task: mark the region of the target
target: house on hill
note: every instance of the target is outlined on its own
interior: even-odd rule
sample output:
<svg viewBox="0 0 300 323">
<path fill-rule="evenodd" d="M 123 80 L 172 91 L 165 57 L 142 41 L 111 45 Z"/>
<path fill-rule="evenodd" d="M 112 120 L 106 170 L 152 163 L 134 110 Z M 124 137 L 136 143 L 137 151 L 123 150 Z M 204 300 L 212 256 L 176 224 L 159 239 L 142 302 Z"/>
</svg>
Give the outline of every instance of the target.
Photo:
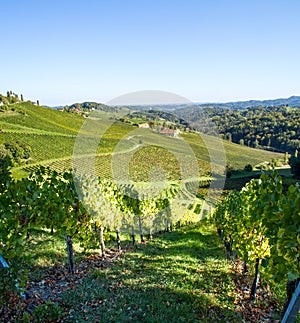
<svg viewBox="0 0 300 323">
<path fill-rule="evenodd" d="M 72 107 L 74 108 L 70 108 L 70 111 L 81 112 L 81 109 L 77 107 Z"/>
<path fill-rule="evenodd" d="M 161 130 L 160 133 L 161 135 L 173 137 L 178 137 L 178 136 L 180 133 L 180 131 L 176 129 L 176 130 L 165 128 Z"/>
<path fill-rule="evenodd" d="M 142 123 L 144 124 L 139 124 L 139 128 L 143 128 L 148 129 L 150 127 L 148 123 Z"/>
</svg>

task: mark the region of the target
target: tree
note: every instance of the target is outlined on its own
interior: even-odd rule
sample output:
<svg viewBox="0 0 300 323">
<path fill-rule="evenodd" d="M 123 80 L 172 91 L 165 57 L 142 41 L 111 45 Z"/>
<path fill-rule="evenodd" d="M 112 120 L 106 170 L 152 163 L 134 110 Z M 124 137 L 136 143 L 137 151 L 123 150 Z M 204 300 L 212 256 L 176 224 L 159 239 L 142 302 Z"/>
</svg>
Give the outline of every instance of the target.
<svg viewBox="0 0 300 323">
<path fill-rule="evenodd" d="M 226 178 L 230 178 L 231 177 L 233 173 L 233 169 L 232 165 L 228 164 L 226 166 L 225 172 Z"/>
<path fill-rule="evenodd" d="M 290 164 L 292 174 L 294 174 L 298 179 L 300 176 L 300 155 L 297 150 L 296 150 L 294 154 L 290 157 L 289 162 L 289 166 Z"/>
<path fill-rule="evenodd" d="M 226 135 L 226 139 L 231 142 L 232 142 L 232 134 L 231 133 L 227 133 Z"/>
<path fill-rule="evenodd" d="M 17 141 L 18 142 L 6 142 L 1 148 L 0 152 L 0 156 L 3 156 L 3 153 L 4 155 L 6 150 L 6 157 L 10 158 L 13 163 L 19 163 L 22 159 L 26 159 L 30 158 L 32 152 L 32 148 L 27 144 L 25 143 L 21 143 Z"/>
<path fill-rule="evenodd" d="M 254 169 L 253 168 L 251 164 L 247 164 L 244 168 L 244 169 L 246 172 L 250 172 Z"/>
<path fill-rule="evenodd" d="M 12 162 L 10 157 L 5 153 L 7 153 L 4 148 L 5 147 L 0 147 L 0 193 L 2 193 L 6 190 L 8 183 L 11 179 L 10 175 L 9 167 L 12 166 Z"/>
<path fill-rule="evenodd" d="M 258 148 L 259 147 L 259 143 L 258 138 L 256 138 L 253 144 L 254 149 L 255 148 Z"/>
<path fill-rule="evenodd" d="M 284 162 L 286 164 L 287 164 L 289 160 L 289 154 L 286 152 L 285 151 Z"/>
</svg>

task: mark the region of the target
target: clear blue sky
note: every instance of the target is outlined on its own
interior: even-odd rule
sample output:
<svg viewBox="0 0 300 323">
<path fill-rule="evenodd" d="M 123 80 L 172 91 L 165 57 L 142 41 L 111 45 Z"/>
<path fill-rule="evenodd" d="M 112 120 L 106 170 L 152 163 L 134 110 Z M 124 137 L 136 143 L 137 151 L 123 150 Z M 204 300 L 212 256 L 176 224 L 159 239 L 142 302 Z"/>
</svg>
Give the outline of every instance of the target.
<svg viewBox="0 0 300 323">
<path fill-rule="evenodd" d="M 0 22 L 1 45 L 0 52 L 0 93 L 4 93 L 8 90 L 23 94 L 25 99 L 39 100 L 42 105 L 61 105 L 90 100 L 105 102 L 115 97 L 129 92 L 143 90 L 159 90 L 173 92 L 198 102 L 225 101 L 287 97 L 300 94 L 300 0 L 253 0 L 249 1 L 235 0 L 106 0 L 0 0 L 1 15 Z"/>
</svg>

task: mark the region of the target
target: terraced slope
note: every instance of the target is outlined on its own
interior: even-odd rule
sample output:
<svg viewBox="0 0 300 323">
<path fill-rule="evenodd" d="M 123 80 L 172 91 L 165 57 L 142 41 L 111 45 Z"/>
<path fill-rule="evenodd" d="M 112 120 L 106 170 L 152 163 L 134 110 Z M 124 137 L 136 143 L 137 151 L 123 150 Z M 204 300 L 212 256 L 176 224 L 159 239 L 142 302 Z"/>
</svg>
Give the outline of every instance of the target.
<svg viewBox="0 0 300 323">
<path fill-rule="evenodd" d="M 139 135 L 136 134 L 137 128 L 125 123 L 114 122 L 115 112 L 110 114 L 103 111 L 98 118 L 90 118 L 88 127 L 82 128 L 86 119 L 77 113 L 68 113 L 37 106 L 27 102 L 23 102 L 10 105 L 10 110 L 0 112 L 0 144 L 8 142 L 22 142 L 28 144 L 32 149 L 31 158 L 24 164 L 16 165 L 12 171 L 16 177 L 23 175 L 20 171 L 31 171 L 40 164 L 54 168 L 59 171 L 69 169 L 72 165 L 74 147 L 79 131 L 84 138 L 85 142 L 84 156 L 78 165 L 84 170 L 86 163 L 90 162 L 91 156 L 95 155 L 95 169 L 97 174 L 104 177 L 111 177 L 113 172 L 112 162 L 117 162 L 120 167 L 126 166 L 130 175 L 135 181 L 146 180 L 152 175 L 155 167 L 164 168 L 167 180 L 179 180 L 183 169 L 188 174 L 194 172 L 189 170 L 193 163 L 188 160 L 186 150 L 191 148 L 198 164 L 200 176 L 209 176 L 211 170 L 210 163 L 210 154 L 217 150 L 217 139 L 211 139 L 207 140 L 208 136 L 191 133 L 182 134 L 179 138 L 168 138 L 160 137 L 148 129 L 140 130 Z M 226 163 L 238 169 L 243 169 L 246 164 L 256 165 L 264 161 L 283 158 L 282 154 L 253 149 L 228 142 L 223 143 L 226 153 Z M 217 160 L 216 163 L 224 164 L 224 160 Z"/>
</svg>

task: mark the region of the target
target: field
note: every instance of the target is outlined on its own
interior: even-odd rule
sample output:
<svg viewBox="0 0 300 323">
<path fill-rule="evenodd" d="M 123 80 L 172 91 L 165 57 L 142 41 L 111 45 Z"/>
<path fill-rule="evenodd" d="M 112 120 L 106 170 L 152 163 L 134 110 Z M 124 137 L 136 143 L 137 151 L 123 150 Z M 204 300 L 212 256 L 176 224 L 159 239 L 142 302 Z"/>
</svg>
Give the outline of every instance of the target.
<svg viewBox="0 0 300 323">
<path fill-rule="evenodd" d="M 224 141 L 206 135 L 194 133 L 184 133 L 178 138 L 163 137 L 147 129 L 140 129 L 124 123 L 114 121 L 115 114 L 106 113 L 102 111 L 87 121 L 80 114 L 56 111 L 51 109 L 36 106 L 29 103 L 19 103 L 11 105 L 11 110 L 0 112 L 0 144 L 11 142 L 27 143 L 32 149 L 31 157 L 23 163 L 16 165 L 12 168 L 12 173 L 15 178 L 23 177 L 41 164 L 62 171 L 70 169 L 75 159 L 76 167 L 80 168 L 82 172 L 88 171 L 91 166 L 91 158 L 95 158 L 92 167 L 99 176 L 110 178 L 121 175 L 119 173 L 124 171 L 124 164 L 131 179 L 135 181 L 143 181 L 150 178 L 159 168 L 165 177 L 170 180 L 178 180 L 196 176 L 208 176 L 216 171 L 214 167 L 230 165 L 234 169 L 242 169 L 248 164 L 255 165 L 277 159 L 283 159 L 283 155 L 281 154 L 254 149 Z M 76 162 L 77 157 L 81 162 Z M 221 149 L 225 151 L 224 156 Z"/>
</svg>

